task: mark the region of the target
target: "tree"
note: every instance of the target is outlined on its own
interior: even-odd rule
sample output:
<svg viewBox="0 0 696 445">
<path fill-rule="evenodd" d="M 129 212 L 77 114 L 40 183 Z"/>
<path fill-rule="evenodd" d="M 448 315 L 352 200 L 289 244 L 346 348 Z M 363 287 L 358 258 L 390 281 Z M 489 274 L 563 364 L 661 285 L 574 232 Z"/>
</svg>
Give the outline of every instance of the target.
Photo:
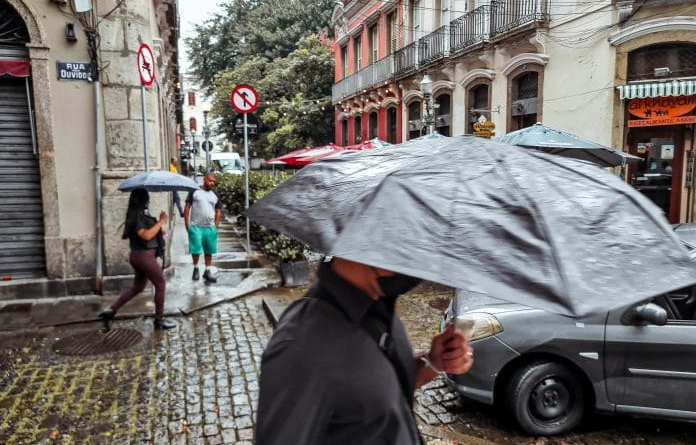
<svg viewBox="0 0 696 445">
<path fill-rule="evenodd" d="M 272 157 L 304 146 L 325 144 L 333 140 L 333 108 L 331 104 L 331 89 L 333 78 L 334 63 L 332 49 L 315 34 L 301 39 L 297 48 L 286 57 L 269 60 L 261 56 L 254 57 L 233 68 L 225 70 L 214 78 L 214 98 L 212 114 L 222 118 L 220 132 L 234 133 L 234 122 L 236 114 L 229 104 L 230 93 L 235 86 L 243 83 L 252 84 L 259 94 L 261 101 L 257 112 L 263 123 L 259 139 L 252 142 L 252 149 L 267 157 Z"/>
<path fill-rule="evenodd" d="M 329 27 L 334 0 L 228 0 L 222 6 L 225 10 L 225 14 L 216 14 L 202 24 L 195 27 L 196 37 L 185 39 L 193 71 L 206 89 L 212 86 L 215 76 L 226 69 L 233 68 L 252 59 L 260 57 L 270 60 L 287 57 L 295 49 L 302 38 Z"/>
</svg>

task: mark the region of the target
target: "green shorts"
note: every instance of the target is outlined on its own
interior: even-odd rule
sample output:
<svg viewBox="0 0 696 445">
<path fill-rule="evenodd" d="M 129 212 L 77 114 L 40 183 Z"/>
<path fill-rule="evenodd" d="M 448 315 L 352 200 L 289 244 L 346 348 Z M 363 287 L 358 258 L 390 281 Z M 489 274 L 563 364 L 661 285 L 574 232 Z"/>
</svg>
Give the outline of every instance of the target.
<svg viewBox="0 0 696 445">
<path fill-rule="evenodd" d="M 214 226 L 208 227 L 204 227 L 190 226 L 188 231 L 189 253 L 193 255 L 197 255 L 204 254 L 209 255 L 217 253 L 217 231 Z"/>
</svg>

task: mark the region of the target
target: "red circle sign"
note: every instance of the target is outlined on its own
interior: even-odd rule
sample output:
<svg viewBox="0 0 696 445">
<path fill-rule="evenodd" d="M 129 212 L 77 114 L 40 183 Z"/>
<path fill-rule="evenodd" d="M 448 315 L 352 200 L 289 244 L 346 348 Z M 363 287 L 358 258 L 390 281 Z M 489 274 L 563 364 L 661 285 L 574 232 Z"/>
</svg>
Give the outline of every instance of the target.
<svg viewBox="0 0 696 445">
<path fill-rule="evenodd" d="M 142 43 L 137 54 L 137 62 L 139 75 L 143 85 L 148 86 L 152 85 L 155 79 L 155 60 L 153 52 L 149 45 Z"/>
<path fill-rule="evenodd" d="M 241 113 L 249 113 L 255 111 L 258 105 L 258 95 L 254 88 L 248 85 L 243 84 L 235 87 L 231 94 L 230 100 L 231 104 L 235 110 Z"/>
</svg>

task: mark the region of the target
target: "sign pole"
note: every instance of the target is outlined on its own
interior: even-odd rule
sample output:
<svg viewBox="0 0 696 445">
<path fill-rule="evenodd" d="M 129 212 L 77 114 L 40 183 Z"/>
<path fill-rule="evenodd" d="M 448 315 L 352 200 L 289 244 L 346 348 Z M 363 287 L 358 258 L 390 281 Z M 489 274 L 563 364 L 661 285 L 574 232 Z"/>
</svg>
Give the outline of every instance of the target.
<svg viewBox="0 0 696 445">
<path fill-rule="evenodd" d="M 248 145 L 248 114 L 256 110 L 258 103 L 258 94 L 251 85 L 242 84 L 235 87 L 232 92 L 230 98 L 231 105 L 235 110 L 244 115 L 243 119 L 244 133 L 244 149 L 245 171 L 245 209 L 249 210 L 249 158 L 248 154 L 249 150 Z M 246 216 L 246 246 L 247 254 L 251 253 L 250 236 L 250 220 Z"/>
<path fill-rule="evenodd" d="M 144 157 L 144 168 L 146 172 L 149 171 L 148 150 L 149 140 L 148 142 L 147 119 L 146 96 L 146 86 L 152 85 L 155 79 L 155 59 L 151 48 L 143 42 L 137 52 L 137 65 L 139 74 L 141 81 L 141 100 L 143 127 Z"/>
<path fill-rule="evenodd" d="M 249 170 L 248 147 L 248 138 L 247 117 L 248 113 L 244 113 L 244 146 L 245 168 L 245 209 L 248 210 L 250 206 L 249 203 Z M 246 245 L 247 255 L 250 251 L 250 221 L 247 215 L 246 220 Z"/>
<path fill-rule="evenodd" d="M 143 129 L 144 153 L 144 160 L 145 172 L 149 171 L 148 152 L 148 141 L 147 120 L 146 97 L 146 91 L 145 86 L 141 83 L 141 103 L 142 107 Z"/>
</svg>

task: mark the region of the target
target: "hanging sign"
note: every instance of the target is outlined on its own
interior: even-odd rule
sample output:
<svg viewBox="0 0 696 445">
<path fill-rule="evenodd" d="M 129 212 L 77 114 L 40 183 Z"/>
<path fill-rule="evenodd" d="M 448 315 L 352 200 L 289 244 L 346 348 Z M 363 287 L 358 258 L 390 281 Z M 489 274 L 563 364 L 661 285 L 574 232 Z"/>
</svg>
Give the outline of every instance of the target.
<svg viewBox="0 0 696 445">
<path fill-rule="evenodd" d="M 137 54 L 137 60 L 138 70 L 141 81 L 144 86 L 151 86 L 155 79 L 155 60 L 153 52 L 149 45 L 142 43 Z"/>
<path fill-rule="evenodd" d="M 248 85 L 243 84 L 235 87 L 231 94 L 230 100 L 233 108 L 240 113 L 250 113 L 256 110 L 258 103 L 258 95 L 254 88 Z"/>
</svg>

